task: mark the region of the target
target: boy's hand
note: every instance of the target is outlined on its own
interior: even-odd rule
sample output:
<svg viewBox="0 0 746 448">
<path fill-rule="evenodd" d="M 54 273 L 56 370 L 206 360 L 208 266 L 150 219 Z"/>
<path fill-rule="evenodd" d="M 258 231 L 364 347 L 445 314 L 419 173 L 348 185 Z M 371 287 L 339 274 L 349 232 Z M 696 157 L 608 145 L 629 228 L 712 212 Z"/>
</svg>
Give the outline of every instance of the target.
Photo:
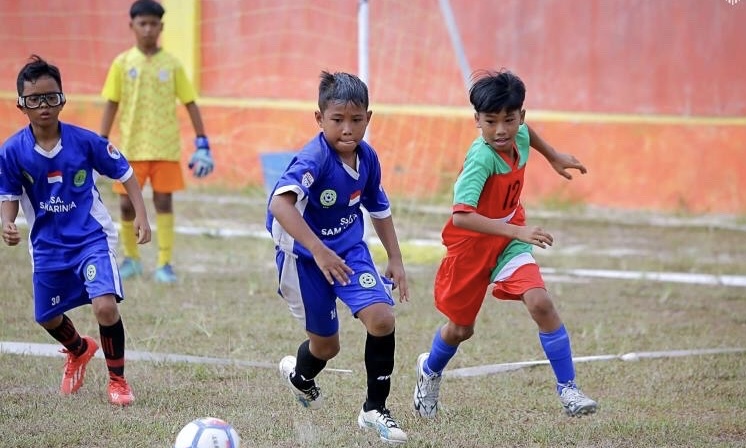
<svg viewBox="0 0 746 448">
<path fill-rule="evenodd" d="M 520 227 L 516 239 L 539 247 L 544 248 L 553 244 L 553 236 L 539 227 Z"/>
<path fill-rule="evenodd" d="M 408 284 L 405 271 L 402 263 L 389 261 L 389 264 L 384 272 L 384 276 L 392 280 L 394 289 L 399 291 L 399 302 L 404 302 L 409 300 Z"/>
<path fill-rule="evenodd" d="M 133 223 L 138 244 L 143 244 L 147 243 L 151 241 L 151 229 L 149 224 L 146 218 L 144 219 L 137 215 Z"/>
<path fill-rule="evenodd" d="M 572 176 L 566 169 L 576 169 L 580 171 L 580 173 L 584 174 L 588 171 L 585 166 L 573 156 L 569 154 L 558 153 L 555 159 L 551 161 L 551 165 L 557 173 L 569 180 L 573 179 Z"/>
<path fill-rule="evenodd" d="M 201 178 L 207 176 L 214 170 L 214 162 L 210 151 L 209 142 L 206 136 L 198 136 L 195 140 L 195 145 L 196 149 L 189 162 L 188 167 L 192 170 L 194 177 Z"/>
<path fill-rule="evenodd" d="M 2 229 L 2 234 L 3 240 L 7 246 L 14 246 L 20 243 L 20 234 L 17 229 L 15 223 L 8 222 L 3 224 Z"/>
<path fill-rule="evenodd" d="M 320 244 L 318 248 L 315 248 L 312 252 L 314 260 L 329 283 L 333 285 L 335 280 L 341 284 L 346 285 L 350 284 L 349 276 L 355 273 L 350 267 L 346 265 L 345 261 L 333 251 L 323 244 Z"/>
</svg>

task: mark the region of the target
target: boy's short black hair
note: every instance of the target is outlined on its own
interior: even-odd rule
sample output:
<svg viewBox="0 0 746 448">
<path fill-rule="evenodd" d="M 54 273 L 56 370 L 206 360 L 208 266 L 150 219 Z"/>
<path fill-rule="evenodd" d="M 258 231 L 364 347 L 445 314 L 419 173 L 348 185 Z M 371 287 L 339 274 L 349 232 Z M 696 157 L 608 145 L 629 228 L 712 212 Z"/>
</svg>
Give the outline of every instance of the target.
<svg viewBox="0 0 746 448">
<path fill-rule="evenodd" d="M 326 71 L 322 71 L 320 77 L 318 104 L 319 110 L 323 113 L 329 103 L 333 102 L 350 103 L 362 107 L 367 111 L 369 104 L 368 89 L 365 83 L 356 76 L 351 74 L 342 72 L 330 73 Z"/>
<path fill-rule="evenodd" d="M 29 61 L 19 72 L 17 79 L 17 88 L 18 96 L 22 96 L 24 88 L 24 82 L 32 82 L 44 76 L 48 76 L 55 79 L 62 93 L 62 84 L 60 70 L 55 66 L 47 62 L 39 56 L 35 54 L 31 54 Z"/>
<path fill-rule="evenodd" d="M 136 0 L 131 6 L 129 14 L 131 19 L 134 19 L 139 16 L 157 16 L 160 20 L 166 12 L 162 5 L 154 0 Z"/>
<path fill-rule="evenodd" d="M 472 85 L 469 90 L 469 95 L 470 101 L 477 113 L 488 113 L 511 112 L 522 109 L 526 91 L 524 83 L 518 76 L 507 70 L 498 71 L 477 71 L 472 76 Z"/>
</svg>

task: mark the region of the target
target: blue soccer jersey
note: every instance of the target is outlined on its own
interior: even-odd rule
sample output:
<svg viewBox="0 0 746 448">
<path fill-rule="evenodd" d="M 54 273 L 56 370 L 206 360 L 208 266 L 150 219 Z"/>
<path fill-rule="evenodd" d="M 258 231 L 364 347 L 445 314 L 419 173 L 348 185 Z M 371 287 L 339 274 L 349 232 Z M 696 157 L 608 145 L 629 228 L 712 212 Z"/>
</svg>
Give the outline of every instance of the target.
<svg viewBox="0 0 746 448">
<path fill-rule="evenodd" d="M 93 132 L 70 124 L 60 123 L 60 140 L 52 151 L 46 151 L 37 145 L 30 126 L 21 130 L 9 138 L 0 149 L 0 200 L 19 200 L 30 229 L 29 248 L 35 272 L 63 270 L 77 265 L 84 256 L 96 250 L 116 250 L 117 231 L 95 185 L 94 175 L 98 173 L 119 181 L 125 181 L 132 176 L 133 171 L 125 157 L 110 143 Z"/>
<path fill-rule="evenodd" d="M 391 215 L 390 204 L 381 184 L 381 170 L 377 155 L 371 146 L 361 141 L 357 150 L 357 170 L 346 166 L 321 133 L 297 154 L 276 184 L 270 197 L 287 192 L 297 193 L 296 207 L 313 232 L 335 253 L 343 254 L 363 239 L 364 227 L 361 205 L 365 207 L 373 218 L 383 219 Z M 268 210 L 266 226 L 279 250 L 291 252 L 300 256 L 311 257 L 310 252 L 285 231 Z"/>
</svg>

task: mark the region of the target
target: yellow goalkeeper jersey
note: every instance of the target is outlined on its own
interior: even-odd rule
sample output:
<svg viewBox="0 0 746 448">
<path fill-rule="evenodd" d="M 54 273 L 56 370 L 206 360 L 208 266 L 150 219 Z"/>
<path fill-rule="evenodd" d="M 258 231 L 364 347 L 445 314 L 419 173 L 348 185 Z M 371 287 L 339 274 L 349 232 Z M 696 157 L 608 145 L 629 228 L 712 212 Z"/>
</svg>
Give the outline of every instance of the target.
<svg viewBox="0 0 746 448">
<path fill-rule="evenodd" d="M 177 98 L 183 105 L 196 101 L 196 93 L 179 60 L 162 49 L 156 54 L 148 56 L 141 52 L 136 46 L 116 56 L 109 70 L 101 95 L 107 100 L 118 103 L 119 124 L 121 139 L 118 145 L 129 161 L 180 161 L 180 127 L 177 114 Z"/>
</svg>

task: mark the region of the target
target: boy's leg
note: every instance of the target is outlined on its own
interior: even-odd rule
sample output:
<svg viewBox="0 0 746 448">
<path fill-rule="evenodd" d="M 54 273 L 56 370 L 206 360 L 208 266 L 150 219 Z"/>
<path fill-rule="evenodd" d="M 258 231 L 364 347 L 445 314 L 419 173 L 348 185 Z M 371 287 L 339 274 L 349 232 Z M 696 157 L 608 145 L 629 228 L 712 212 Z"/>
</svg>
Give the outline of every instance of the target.
<svg viewBox="0 0 746 448">
<path fill-rule="evenodd" d="M 316 384 L 315 377 L 325 368 L 327 360 L 335 357 L 339 350 L 338 330 L 339 326 L 336 310 L 336 297 L 313 260 L 297 257 L 278 250 L 276 254 L 277 267 L 280 274 L 278 291 L 286 302 L 291 313 L 303 326 L 310 338 L 299 345 L 297 356 L 286 356 L 280 361 L 279 370 L 298 402 L 304 407 L 311 409 L 318 409 L 324 404 L 320 389 Z"/>
<path fill-rule="evenodd" d="M 94 316 L 98 322 L 102 349 L 109 374 L 108 394 L 110 403 L 117 405 L 130 405 L 134 399 L 132 392 L 124 377 L 125 343 L 125 333 L 117 303 L 123 299 L 123 292 L 118 276 L 115 256 L 112 252 L 102 250 L 94 253 L 85 259 L 78 269 L 85 282 L 86 294 L 90 299 Z"/>
<path fill-rule="evenodd" d="M 435 302 L 437 309 L 450 320 L 436 331 L 429 351 L 419 355 L 416 363 L 417 381 L 415 385 L 413 397 L 413 407 L 420 416 L 426 418 L 435 418 L 438 412 L 439 394 L 442 373 L 448 363 L 456 353 L 460 343 L 470 338 L 473 334 L 475 321 L 484 299 L 484 293 L 490 279 L 485 267 L 491 265 L 497 257 L 498 247 L 482 244 L 477 241 L 456 250 L 449 248 L 446 256 L 442 261 L 436 274 L 434 285 Z"/>
<path fill-rule="evenodd" d="M 125 360 L 125 334 L 122 320 L 119 314 L 115 296 L 109 294 L 92 299 L 94 313 L 98 321 L 101 340 L 101 347 L 104 355 L 109 376 L 108 393 L 110 402 L 115 405 L 126 406 L 134 402 L 134 396 L 131 389 L 124 376 Z"/>
<path fill-rule="evenodd" d="M 157 267 L 154 276 L 156 281 L 163 283 L 173 283 L 177 281 L 177 277 L 173 270 L 171 262 L 173 250 L 174 232 L 174 217 L 173 213 L 169 213 L 157 212 L 156 216 L 158 256 Z"/>
<path fill-rule="evenodd" d="M 450 322 L 435 332 L 430 351 L 419 355 L 416 362 L 417 381 L 415 386 L 413 402 L 415 411 L 423 418 L 433 418 L 437 415 L 440 385 L 443 371 L 450 360 L 456 354 L 460 340 L 456 339 L 450 344 L 445 341 L 442 335 L 448 325 L 454 325 Z"/>
<path fill-rule="evenodd" d="M 76 393 L 83 384 L 87 365 L 99 347 L 91 337 L 80 335 L 65 312 L 82 305 L 89 303 L 80 277 L 74 269 L 59 271 L 33 272 L 33 283 L 35 319 L 51 336 L 65 347 L 61 352 L 67 355 L 60 390 L 61 394 L 66 395 Z"/>
<path fill-rule="evenodd" d="M 539 328 L 539 337 L 541 345 L 556 377 L 558 394 L 567 414 L 573 416 L 594 413 L 597 407 L 597 403 L 583 394 L 575 383 L 575 372 L 570 337 L 557 312 L 545 288 L 531 288 L 523 296 L 523 300 L 527 307 L 530 314 Z M 535 271 L 532 275 L 538 276 L 538 266 Z M 525 271 L 532 271 L 534 267 L 527 267 Z"/>
<path fill-rule="evenodd" d="M 310 349 L 311 342 L 310 339 L 300 344 L 297 353 L 297 357 L 287 356 L 282 359 L 280 363 L 280 370 L 281 374 L 287 381 L 298 402 L 304 407 L 314 410 L 321 408 L 323 405 L 323 399 L 320 388 L 316 385 L 315 378 L 323 369 L 327 365 L 327 360 L 319 358 L 312 353 Z M 333 346 L 336 345 L 338 352 L 338 336 L 336 335 L 330 338 L 322 338 L 309 334 L 315 341 L 317 346 L 324 343 L 318 339 L 330 339 L 329 345 Z"/>
<path fill-rule="evenodd" d="M 54 327 L 54 323 L 58 318 L 41 324 L 52 337 L 61 343 L 66 348 L 61 351 L 67 355 L 63 376 L 60 389 L 61 394 L 66 395 L 72 394 L 78 391 L 83 384 L 87 365 L 94 355 L 98 348 L 95 340 L 87 336 L 83 336 L 79 335 L 72 322 L 67 315 L 63 314 L 59 320 L 59 324 Z"/>
<path fill-rule="evenodd" d="M 375 429 L 382 440 L 391 443 L 404 443 L 407 439 L 407 435 L 393 418 L 386 406 L 386 401 L 389 395 L 391 387 L 391 376 L 394 367 L 395 351 L 395 320 L 391 303 L 374 303 L 359 311 L 357 316 L 365 326 L 367 330 L 367 335 L 364 355 L 367 377 L 367 392 L 366 399 L 358 416 L 358 425 L 363 428 L 370 428 Z"/>
<path fill-rule="evenodd" d="M 173 270 L 172 262 L 175 221 L 173 209 L 173 193 L 185 189 L 183 174 L 179 162 L 161 161 L 151 162 L 150 180 L 153 190 L 153 201 L 156 213 L 156 226 L 158 253 L 157 268 L 155 272 L 155 280 L 164 283 L 172 283 L 178 280 Z"/>
<path fill-rule="evenodd" d="M 119 272 L 121 278 L 125 279 L 141 275 L 142 273 L 142 267 L 137 239 L 134 228 L 135 210 L 123 186 L 120 182 L 115 182 L 112 187 L 112 190 L 119 195 L 120 221 L 120 231 L 119 235 L 122 245 L 124 254 L 124 258 L 120 267 Z M 150 168 L 148 162 L 135 161 L 130 162 L 141 189 L 143 187 L 148 178 Z"/>
<path fill-rule="evenodd" d="M 124 258 L 119 270 L 121 278 L 125 279 L 141 275 L 142 273 L 142 266 L 134 226 L 135 210 L 127 194 L 122 194 L 119 196 L 120 210 L 120 237 L 122 244 L 124 254 Z"/>
<path fill-rule="evenodd" d="M 395 333 L 393 330 L 390 334 L 383 336 L 375 336 L 368 332 L 366 339 L 364 356 L 367 378 L 367 397 L 363 407 L 366 412 L 372 409 L 384 409 L 391 389 L 391 376 L 394 366 L 395 344 Z"/>
</svg>

